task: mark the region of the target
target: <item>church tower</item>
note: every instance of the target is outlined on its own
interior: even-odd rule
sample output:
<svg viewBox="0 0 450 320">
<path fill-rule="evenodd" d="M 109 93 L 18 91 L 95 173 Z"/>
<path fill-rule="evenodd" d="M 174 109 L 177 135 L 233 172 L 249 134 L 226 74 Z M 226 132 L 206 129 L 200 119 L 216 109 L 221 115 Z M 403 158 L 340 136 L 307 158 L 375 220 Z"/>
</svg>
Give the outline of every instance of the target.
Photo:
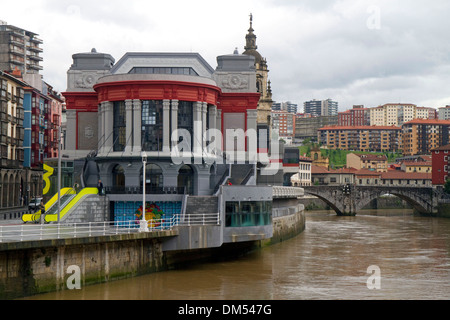
<svg viewBox="0 0 450 320">
<path fill-rule="evenodd" d="M 268 74 L 269 72 L 267 64 L 267 60 L 261 56 L 261 54 L 257 51 L 256 38 L 253 27 L 253 16 L 254 15 L 250 14 L 250 27 L 246 36 L 246 42 L 245 51 L 242 53 L 245 55 L 251 55 L 255 57 L 256 79 L 256 85 L 258 93 L 261 95 L 260 100 L 258 104 L 258 110 L 257 123 L 260 125 L 267 125 L 270 129 L 271 123 L 271 113 L 273 101 L 270 81 L 268 79 Z"/>
</svg>

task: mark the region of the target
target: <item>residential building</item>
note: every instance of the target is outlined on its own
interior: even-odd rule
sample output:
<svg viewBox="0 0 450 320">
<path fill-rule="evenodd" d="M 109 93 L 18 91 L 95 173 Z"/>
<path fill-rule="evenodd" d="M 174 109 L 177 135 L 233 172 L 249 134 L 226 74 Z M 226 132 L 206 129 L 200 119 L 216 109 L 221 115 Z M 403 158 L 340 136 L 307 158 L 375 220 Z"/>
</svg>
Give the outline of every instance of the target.
<svg viewBox="0 0 450 320">
<path fill-rule="evenodd" d="M 339 149 L 343 150 L 371 152 L 397 152 L 401 146 L 401 128 L 392 126 L 357 126 L 353 127 L 333 126 L 330 126 L 319 129 L 318 138 L 320 143 L 327 146 L 328 148 L 337 150 Z"/>
<path fill-rule="evenodd" d="M 274 102 L 272 106 L 272 110 L 275 111 L 287 111 L 288 113 L 292 113 L 297 114 L 298 112 L 298 105 L 290 102 L 290 101 L 286 102 Z"/>
<path fill-rule="evenodd" d="M 385 155 L 369 154 L 356 154 L 352 153 L 347 155 L 347 168 L 354 168 L 358 170 L 365 169 L 378 172 L 387 172 L 388 168 L 388 160 Z"/>
<path fill-rule="evenodd" d="M 303 186 L 311 186 L 312 180 L 311 176 L 312 164 L 312 159 L 308 157 L 302 156 L 300 156 L 299 168 L 299 172 L 293 176 L 292 176 L 291 180 L 292 186 L 298 187 Z"/>
<path fill-rule="evenodd" d="M 370 126 L 401 126 L 405 123 L 411 121 L 415 119 L 436 119 L 436 110 L 432 108 L 418 107 L 413 104 L 401 104 L 403 103 L 395 104 L 390 103 L 378 107 L 369 109 L 370 117 Z"/>
<path fill-rule="evenodd" d="M 338 116 L 328 116 L 310 117 L 306 116 L 309 114 L 302 114 L 296 117 L 295 128 L 295 141 L 302 141 L 306 139 L 309 139 L 314 142 L 318 142 L 318 130 L 323 127 L 334 126 L 338 124 Z"/>
<path fill-rule="evenodd" d="M 23 146 L 24 136 L 23 122 L 24 120 L 24 111 L 23 106 L 24 92 L 23 87 L 26 85 L 21 80 L 9 74 L 0 71 L 0 209 L 19 207 L 23 205 L 29 180 L 23 166 L 24 154 Z"/>
<path fill-rule="evenodd" d="M 311 170 L 312 184 L 313 185 L 341 186 L 349 184 L 355 184 L 355 172 L 358 170 L 351 168 L 346 168 L 335 170 L 330 170 L 320 166 L 313 165 Z"/>
<path fill-rule="evenodd" d="M 337 116 L 338 114 L 338 102 L 331 100 L 333 99 L 321 100 L 317 100 L 313 100 L 304 102 L 304 113 L 309 113 L 315 116 Z"/>
<path fill-rule="evenodd" d="M 445 106 L 447 107 L 439 108 L 438 111 L 438 119 L 441 120 L 449 120 L 450 118 L 450 105 Z"/>
<path fill-rule="evenodd" d="M 379 186 L 408 187 L 428 187 L 432 186 L 432 173 L 410 173 L 402 171 L 398 171 L 378 172 L 367 169 L 356 170 L 352 168 L 336 170 L 326 170 L 325 168 L 313 166 L 312 169 L 312 181 L 313 185 L 321 185 L 342 186 L 348 184 L 353 184 L 357 186 L 370 186 L 374 187 Z"/>
<path fill-rule="evenodd" d="M 432 185 L 444 185 L 448 179 L 449 175 L 450 161 L 450 145 L 445 145 L 432 150 Z"/>
<path fill-rule="evenodd" d="M 359 186 L 383 186 L 406 187 L 428 187 L 432 186 L 432 173 L 423 173 L 398 171 L 378 172 L 371 171 L 366 169 L 363 169 L 355 173 L 355 184 Z"/>
<path fill-rule="evenodd" d="M 403 154 L 406 156 L 411 155 L 428 155 L 432 150 L 450 143 L 449 137 L 450 129 L 450 120 L 435 120 L 415 119 L 415 120 L 405 123 L 402 127 Z"/>
<path fill-rule="evenodd" d="M 278 138 L 283 140 L 288 144 L 292 143 L 295 136 L 295 125 L 296 113 L 290 113 L 284 110 L 279 111 L 272 111 L 271 116 L 272 114 L 272 132 L 276 134 Z"/>
<path fill-rule="evenodd" d="M 40 46 L 42 45 L 43 41 L 39 39 L 37 34 L 8 24 L 6 22 L 0 21 L 0 71 L 12 72 L 17 69 L 24 73 L 39 73 L 43 68 L 41 65 L 43 59 L 41 55 L 43 50 Z"/>
<path fill-rule="evenodd" d="M 432 161 L 403 161 L 401 164 L 401 170 L 405 172 L 409 172 L 428 173 L 432 173 Z"/>
<path fill-rule="evenodd" d="M 64 99 L 58 92 L 54 91 L 53 87 L 45 83 L 47 93 L 45 94 L 51 99 L 47 105 L 46 103 L 46 108 L 44 111 L 44 122 L 45 126 L 44 141 L 44 159 L 54 158 L 58 158 L 58 141 L 61 137 L 58 137 L 59 128 L 62 123 L 62 112 L 64 101 Z"/>
<path fill-rule="evenodd" d="M 364 108 L 363 106 L 354 106 L 353 109 L 348 110 L 344 112 L 340 112 L 338 115 L 338 126 L 369 126 L 370 124 L 370 112 L 368 108 Z"/>
</svg>

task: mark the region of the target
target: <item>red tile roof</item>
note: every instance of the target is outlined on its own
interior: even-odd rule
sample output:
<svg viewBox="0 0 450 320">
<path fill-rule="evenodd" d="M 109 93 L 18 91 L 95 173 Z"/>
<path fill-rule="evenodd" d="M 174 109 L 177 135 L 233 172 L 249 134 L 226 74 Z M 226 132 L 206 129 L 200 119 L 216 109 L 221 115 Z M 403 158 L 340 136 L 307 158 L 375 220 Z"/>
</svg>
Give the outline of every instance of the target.
<svg viewBox="0 0 450 320">
<path fill-rule="evenodd" d="M 430 173 L 417 173 L 413 172 L 395 171 L 389 171 L 387 172 L 382 174 L 381 178 L 384 179 L 396 179 L 423 180 L 421 179 L 431 180 L 432 178 L 432 174 Z"/>
<path fill-rule="evenodd" d="M 447 146 L 442 146 L 435 149 L 431 150 L 432 152 L 437 151 L 449 151 L 450 149 L 450 145 L 445 145 Z"/>
<path fill-rule="evenodd" d="M 400 131 L 402 127 L 392 126 L 328 126 L 320 129 L 318 130 L 320 131 L 339 130 L 368 130 L 366 131 L 373 130 L 393 130 Z"/>
<path fill-rule="evenodd" d="M 429 125 L 450 125 L 450 120 L 429 119 L 414 119 L 414 120 L 404 123 L 404 125 L 412 125 L 416 124 Z"/>
</svg>

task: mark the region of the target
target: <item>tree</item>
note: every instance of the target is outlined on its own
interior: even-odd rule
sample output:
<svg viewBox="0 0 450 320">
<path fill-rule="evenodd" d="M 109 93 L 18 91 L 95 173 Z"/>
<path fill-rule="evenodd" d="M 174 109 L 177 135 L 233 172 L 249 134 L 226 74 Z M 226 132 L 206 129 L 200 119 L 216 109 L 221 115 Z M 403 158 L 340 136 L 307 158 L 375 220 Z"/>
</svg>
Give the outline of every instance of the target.
<svg viewBox="0 0 450 320">
<path fill-rule="evenodd" d="M 450 194 L 450 180 L 448 179 L 447 179 L 445 184 L 444 187 L 444 191 L 448 194 Z"/>
</svg>

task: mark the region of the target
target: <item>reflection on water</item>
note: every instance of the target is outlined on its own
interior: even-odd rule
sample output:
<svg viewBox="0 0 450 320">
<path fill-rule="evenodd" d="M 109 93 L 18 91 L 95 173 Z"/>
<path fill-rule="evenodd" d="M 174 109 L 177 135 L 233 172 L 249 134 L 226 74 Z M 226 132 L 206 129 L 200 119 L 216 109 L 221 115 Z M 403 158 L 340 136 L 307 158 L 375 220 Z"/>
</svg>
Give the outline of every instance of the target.
<svg viewBox="0 0 450 320">
<path fill-rule="evenodd" d="M 368 212 L 354 217 L 337 217 L 333 212 L 321 212 L 307 213 L 307 223 L 305 232 L 294 239 L 264 249 L 233 261 L 197 265 L 185 270 L 164 272 L 105 284 L 86 287 L 78 291 L 67 291 L 36 296 L 32 299 L 108 299 L 131 300 L 148 299 L 187 300 L 217 299 L 234 300 L 247 299 L 251 300 L 350 299 L 450 299 L 450 219 L 425 218 L 412 216 L 409 211 L 385 211 Z M 381 269 L 381 290 L 371 290 L 367 288 L 368 273 L 367 268 L 374 265 Z"/>
</svg>

